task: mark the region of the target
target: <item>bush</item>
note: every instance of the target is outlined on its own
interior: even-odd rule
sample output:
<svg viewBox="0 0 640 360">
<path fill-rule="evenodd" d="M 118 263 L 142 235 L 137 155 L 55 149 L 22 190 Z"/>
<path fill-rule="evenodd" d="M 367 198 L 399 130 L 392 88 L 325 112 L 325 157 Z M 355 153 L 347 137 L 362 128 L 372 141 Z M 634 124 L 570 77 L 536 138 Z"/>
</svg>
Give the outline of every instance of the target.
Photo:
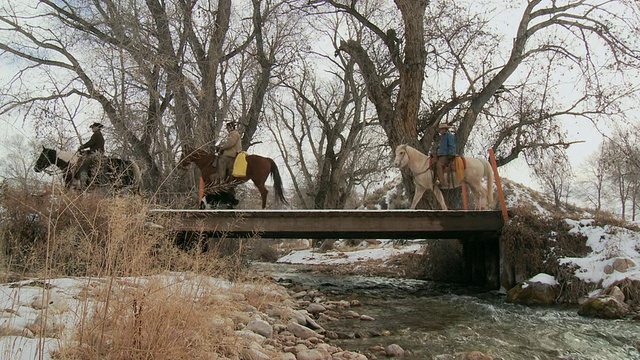
<svg viewBox="0 0 640 360">
<path fill-rule="evenodd" d="M 461 242 L 456 240 L 433 240 L 428 243 L 421 262 L 422 268 L 424 269 L 423 278 L 430 280 L 449 282 L 465 282 L 464 269 L 463 248 Z"/>
<path fill-rule="evenodd" d="M 167 270 L 180 271 L 193 271 L 219 275 L 235 273 L 238 266 L 243 266 L 245 262 L 219 258 L 219 254 L 223 253 L 240 258 L 241 254 L 235 239 L 228 239 L 214 242 L 210 239 L 204 239 L 209 251 L 205 253 L 196 250 L 184 251 L 176 246 L 176 235 L 170 228 L 171 218 L 167 215 L 154 215 L 153 226 L 150 226 L 149 205 L 142 196 L 127 196 L 111 198 L 91 193 L 80 195 L 74 192 L 59 192 L 34 195 L 8 190 L 2 200 L 3 213 L 0 228 L 4 240 L 2 244 L 3 264 L 10 272 L 36 276 L 45 271 L 50 276 L 141 276 Z"/>
</svg>

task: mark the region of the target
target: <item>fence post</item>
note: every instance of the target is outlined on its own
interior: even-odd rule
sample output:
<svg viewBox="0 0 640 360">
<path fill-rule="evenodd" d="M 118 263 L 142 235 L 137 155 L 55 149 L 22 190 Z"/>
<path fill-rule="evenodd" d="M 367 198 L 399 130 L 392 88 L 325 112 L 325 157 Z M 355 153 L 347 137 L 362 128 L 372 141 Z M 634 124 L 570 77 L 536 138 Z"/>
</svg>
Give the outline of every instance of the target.
<svg viewBox="0 0 640 360">
<path fill-rule="evenodd" d="M 467 193 L 466 184 L 462 182 L 461 187 L 462 194 L 463 208 L 464 210 L 468 210 L 468 204 Z"/>
</svg>

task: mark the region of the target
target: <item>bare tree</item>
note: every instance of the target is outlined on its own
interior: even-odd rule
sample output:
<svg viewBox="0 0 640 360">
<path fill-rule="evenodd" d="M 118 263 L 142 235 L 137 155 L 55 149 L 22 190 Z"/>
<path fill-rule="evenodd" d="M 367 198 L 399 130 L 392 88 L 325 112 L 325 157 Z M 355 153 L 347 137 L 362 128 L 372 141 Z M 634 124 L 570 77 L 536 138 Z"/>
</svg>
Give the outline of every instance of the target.
<svg viewBox="0 0 640 360">
<path fill-rule="evenodd" d="M 637 145 L 637 129 L 632 127 L 627 129 L 616 129 L 613 134 L 603 144 L 603 151 L 601 156 L 606 166 L 606 178 L 610 187 L 615 190 L 616 198 L 619 202 L 621 217 L 626 220 L 628 207 L 628 202 L 631 201 L 632 220 L 635 218 L 635 211 L 637 207 L 637 193 L 640 186 L 640 164 L 637 159 L 640 159 L 640 149 Z"/>
<path fill-rule="evenodd" d="M 208 0 L 142 1 L 73 3 L 44 0 L 4 6 L 0 18 L 0 51 L 15 59 L 18 67 L 10 83 L 2 91 L 0 115 L 18 109 L 24 111 L 24 116 L 38 119 L 37 108 L 56 117 L 61 113 L 49 111 L 63 101 L 76 104 L 85 98 L 109 124 L 117 149 L 142 161 L 151 184 L 156 185 L 175 169 L 176 153 L 182 144 L 205 146 L 215 143 L 224 120 L 240 120 L 245 127 L 245 147 L 250 145 L 262 106 L 262 100 L 272 77 L 271 71 L 287 54 L 282 47 L 285 39 L 295 33 L 295 23 L 280 21 L 291 11 L 287 1 L 258 0 L 235 2 L 228 0 L 212 1 Z M 31 83 L 31 79 L 42 79 L 41 74 L 48 74 L 47 81 L 42 85 Z"/>
<path fill-rule="evenodd" d="M 321 12 L 331 10 L 348 14 L 361 23 L 384 47 L 375 48 L 384 51 L 384 56 L 372 52 L 356 39 L 342 40 L 338 49 L 354 58 L 365 80 L 369 99 L 373 102 L 391 148 L 405 141 L 424 150 L 430 149 L 437 124 L 444 120 L 456 125 L 458 150 L 464 154 L 475 130 L 485 132 L 476 136 L 485 147 L 495 147 L 499 165 L 505 164 L 531 149 L 571 146 L 560 131 L 549 137 L 523 137 L 540 132 L 536 128 L 555 127 L 558 119 L 568 116 L 596 121 L 599 114 L 617 111 L 615 103 L 630 91 L 605 82 L 607 68 L 620 72 L 638 67 L 639 50 L 633 35 L 637 11 L 625 11 L 631 4 L 623 1 L 606 2 L 570 1 L 561 5 L 534 0 L 525 2 L 514 38 L 504 40 L 487 25 L 490 15 L 469 4 L 445 1 L 395 0 L 394 4 L 399 16 L 390 19 L 387 14 L 394 14 L 389 2 L 316 0 L 311 2 Z M 549 79 L 546 73 L 560 69 L 575 70 L 572 74 L 581 88 L 577 97 L 561 104 L 555 103 L 557 87 L 544 82 Z M 484 118 L 494 120 L 490 130 L 482 127 Z M 449 89 L 441 90 L 440 79 L 449 79 Z M 523 108 L 512 104 L 523 104 L 528 93 L 536 97 L 526 101 L 529 105 Z M 432 98 L 421 107 L 422 95 Z M 437 83 L 424 83 L 424 78 L 435 79 Z M 406 186 L 411 187 L 410 179 L 404 173 Z M 377 12 L 369 13 L 372 7 L 378 8 Z M 531 93 L 532 88 L 545 89 Z"/>
<path fill-rule="evenodd" d="M 581 164 L 581 168 L 584 169 L 585 178 L 580 181 L 581 186 L 579 186 L 580 197 L 583 199 L 594 208 L 596 216 L 603 210 L 604 204 L 606 201 L 607 190 L 606 177 L 607 159 L 604 158 L 603 153 L 604 149 L 602 145 L 598 149 L 584 164 Z"/>
<path fill-rule="evenodd" d="M 7 184 L 20 189 L 25 193 L 29 193 L 29 189 L 33 188 L 34 183 L 32 154 L 36 151 L 33 144 L 29 144 L 21 135 L 13 135 L 7 139 L 4 144 L 7 153 L 0 161 L 0 173 Z"/>
<path fill-rule="evenodd" d="M 285 96 L 271 99 L 268 114 L 268 123 L 281 153 L 285 155 L 287 169 L 292 180 L 294 189 L 302 207 L 309 208 L 343 208 L 354 194 L 357 187 L 368 179 L 382 174 L 386 161 L 382 161 L 381 145 L 372 132 L 371 120 L 367 114 L 363 89 L 354 79 L 353 64 L 346 61 L 341 69 L 342 73 L 335 72 L 333 79 L 323 80 L 312 74 L 312 67 L 306 65 L 301 77 L 291 81 L 283 82 L 288 91 Z"/>
<path fill-rule="evenodd" d="M 568 158 L 564 152 L 559 151 L 553 156 L 546 156 L 540 157 L 533 169 L 536 177 L 542 186 L 546 193 L 549 193 L 553 196 L 555 209 L 560 210 L 563 204 L 562 200 L 567 198 L 571 190 L 571 186 L 574 178 Z"/>
</svg>

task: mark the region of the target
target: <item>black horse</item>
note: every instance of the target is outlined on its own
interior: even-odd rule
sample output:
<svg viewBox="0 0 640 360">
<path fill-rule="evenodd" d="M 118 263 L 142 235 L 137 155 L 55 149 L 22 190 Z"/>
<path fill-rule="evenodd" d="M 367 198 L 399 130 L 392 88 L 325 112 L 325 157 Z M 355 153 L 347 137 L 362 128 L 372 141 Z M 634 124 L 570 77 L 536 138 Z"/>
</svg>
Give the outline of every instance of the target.
<svg viewBox="0 0 640 360">
<path fill-rule="evenodd" d="M 141 179 L 141 172 L 137 164 L 131 160 L 127 160 L 111 157 L 102 157 L 99 168 L 94 169 L 94 173 L 90 174 L 84 179 L 80 176 L 77 166 L 82 160 L 81 155 L 72 152 L 50 149 L 43 146 L 43 150 L 38 158 L 34 167 L 34 172 L 40 172 L 55 164 L 63 173 L 64 184 L 68 188 L 75 187 L 83 190 L 92 185 L 101 186 L 111 186 L 115 189 L 131 188 L 135 193 L 140 193 Z"/>
</svg>

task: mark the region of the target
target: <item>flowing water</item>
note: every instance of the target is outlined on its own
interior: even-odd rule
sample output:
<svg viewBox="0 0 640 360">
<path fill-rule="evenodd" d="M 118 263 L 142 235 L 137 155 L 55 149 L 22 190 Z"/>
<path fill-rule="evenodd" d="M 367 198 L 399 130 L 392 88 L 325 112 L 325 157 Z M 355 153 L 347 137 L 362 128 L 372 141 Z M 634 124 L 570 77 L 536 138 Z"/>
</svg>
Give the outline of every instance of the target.
<svg viewBox="0 0 640 360">
<path fill-rule="evenodd" d="M 351 309 L 361 314 L 372 316 L 376 321 L 344 319 L 323 324 L 328 329 L 339 333 L 350 334 L 353 338 L 330 341 L 344 349 L 370 354 L 372 346 L 397 344 L 411 353 L 401 359 L 453 359 L 453 355 L 476 350 L 491 356 L 495 359 L 557 359 L 588 360 L 640 359 L 640 322 L 631 320 L 605 320 L 580 317 L 575 306 L 530 307 L 505 303 L 505 295 L 464 287 L 417 280 L 319 274 L 300 270 L 304 267 L 280 264 L 263 264 L 263 270 L 271 274 L 275 279 L 288 281 L 320 290 L 332 300 L 359 300 L 362 305 Z"/>
</svg>

